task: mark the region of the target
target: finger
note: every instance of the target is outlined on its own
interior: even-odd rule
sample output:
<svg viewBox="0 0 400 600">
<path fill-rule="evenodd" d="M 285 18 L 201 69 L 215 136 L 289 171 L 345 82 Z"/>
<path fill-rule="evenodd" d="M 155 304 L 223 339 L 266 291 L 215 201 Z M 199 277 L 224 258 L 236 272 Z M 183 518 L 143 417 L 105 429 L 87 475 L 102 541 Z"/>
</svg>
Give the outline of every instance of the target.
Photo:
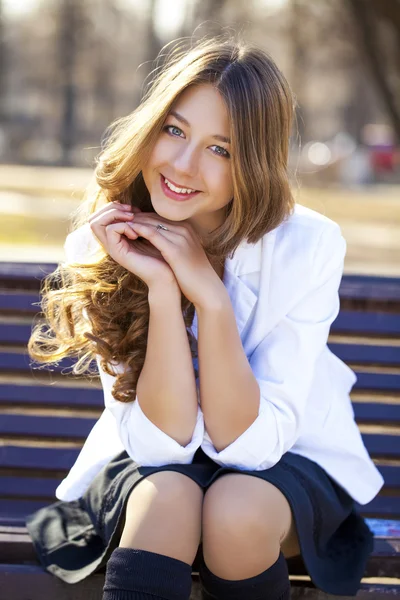
<svg viewBox="0 0 400 600">
<path fill-rule="evenodd" d="M 142 211 L 137 207 L 133 207 L 129 204 L 118 203 L 114 201 L 108 203 L 93 214 L 89 219 L 89 222 L 93 218 L 97 218 L 110 212 L 114 210 L 120 210 L 125 213 L 130 213 L 141 214 Z"/>
<path fill-rule="evenodd" d="M 113 209 L 101 215 L 97 216 L 89 221 L 92 228 L 95 227 L 104 227 L 119 220 L 128 221 L 132 220 L 135 215 L 130 212 L 121 210 Z"/>
<path fill-rule="evenodd" d="M 142 214 L 142 212 L 140 208 L 136 206 L 130 204 L 114 202 L 113 204 L 115 204 L 117 208 L 121 208 L 124 210 L 131 211 L 138 214 Z"/>
<path fill-rule="evenodd" d="M 160 229 L 157 230 L 155 226 L 142 223 L 133 223 L 133 222 L 126 225 L 132 229 L 141 236 L 147 239 L 157 247 L 161 250 L 168 247 L 168 245 L 172 240 L 168 238 L 168 234 L 173 235 L 175 234 L 173 232 Z M 166 246 L 165 242 L 169 242 Z"/>
<path fill-rule="evenodd" d="M 112 202 L 107 202 L 107 203 L 90 215 L 89 220 L 94 217 L 95 218 L 108 212 L 111 210 L 122 207 L 122 205 L 118 203 Z"/>
<path fill-rule="evenodd" d="M 120 221 L 124 222 L 130 222 L 134 217 L 133 213 L 130 213 L 126 211 L 114 209 L 93 219 L 89 221 L 90 227 L 92 231 L 102 244 L 104 244 L 106 235 L 105 228 L 109 225 L 116 222 Z"/>
<path fill-rule="evenodd" d="M 183 235 L 184 233 L 184 228 L 158 216 L 154 217 L 148 213 L 142 213 L 135 216 L 134 223 L 143 224 L 155 228 L 159 225 L 163 225 L 168 227 L 168 231 L 174 234 Z M 158 230 L 164 232 L 167 230 Z"/>
<path fill-rule="evenodd" d="M 129 224 L 121 222 L 116 222 L 118 223 L 113 223 L 106 226 L 106 234 L 107 240 L 115 243 L 119 242 L 122 235 L 124 235 L 132 239 L 137 239 L 138 233 L 133 230 L 129 225 Z"/>
</svg>

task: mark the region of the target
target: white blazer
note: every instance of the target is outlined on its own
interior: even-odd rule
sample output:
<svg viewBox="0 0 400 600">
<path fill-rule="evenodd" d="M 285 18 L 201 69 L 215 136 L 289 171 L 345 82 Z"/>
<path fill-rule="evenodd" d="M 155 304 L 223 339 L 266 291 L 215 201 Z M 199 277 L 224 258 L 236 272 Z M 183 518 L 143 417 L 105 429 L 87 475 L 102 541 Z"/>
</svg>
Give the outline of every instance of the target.
<svg viewBox="0 0 400 600">
<path fill-rule="evenodd" d="M 129 403 L 121 403 L 113 398 L 111 391 L 115 378 L 102 370 L 97 359 L 104 395 L 105 409 L 90 433 L 75 463 L 56 491 L 57 499 L 70 501 L 80 497 L 103 466 L 124 449 L 132 459 L 143 466 L 159 466 L 172 463 L 190 464 L 198 446 L 219 465 L 236 467 L 243 470 L 261 470 L 272 468 L 287 451 L 302 455 L 317 463 L 361 505 L 372 500 L 385 482 L 365 448 L 355 420 L 349 393 L 356 380 L 354 372 L 330 351 L 327 345 L 329 330 L 339 311 L 339 286 L 342 275 L 346 245 L 339 226 L 327 217 L 297 204 L 293 215 L 253 245 L 243 240 L 233 257 L 226 260 L 223 280 L 232 303 L 244 350 L 260 387 L 260 405 L 258 417 L 244 433 L 221 452 L 217 452 L 205 429 L 203 415 L 199 403 L 197 421 L 191 441 L 185 448 L 153 424 L 142 412 L 138 397 Z M 100 245 L 87 224 L 67 236 L 65 248 L 67 262 L 83 261 L 99 249 Z M 197 320 L 196 316 L 191 330 L 197 339 Z M 121 365 L 115 365 L 115 372 L 120 371 Z"/>
</svg>

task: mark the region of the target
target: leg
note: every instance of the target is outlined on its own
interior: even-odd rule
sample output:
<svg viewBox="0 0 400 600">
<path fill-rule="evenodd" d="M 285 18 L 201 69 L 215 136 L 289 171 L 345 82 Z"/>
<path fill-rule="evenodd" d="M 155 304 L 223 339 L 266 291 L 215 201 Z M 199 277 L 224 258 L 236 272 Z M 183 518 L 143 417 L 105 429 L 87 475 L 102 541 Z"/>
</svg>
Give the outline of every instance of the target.
<svg viewBox="0 0 400 600">
<path fill-rule="evenodd" d="M 170 556 L 192 565 L 201 539 L 201 517 L 203 497 L 203 491 L 192 479 L 180 473 L 172 471 L 160 471 L 143 479 L 133 489 L 128 500 L 125 519 L 125 524 L 120 542 L 120 547 L 142 549 Z"/>
<path fill-rule="evenodd" d="M 235 580 L 249 578 L 264 571 L 276 562 L 281 551 L 286 558 L 300 553 L 290 506 L 284 495 L 272 484 L 256 477 L 244 474 L 232 473 L 221 476 L 206 492 L 203 505 L 203 553 L 205 563 L 210 570 L 221 578 Z"/>
<path fill-rule="evenodd" d="M 188 600 L 191 592 L 192 582 L 192 565 L 199 545 L 201 534 L 201 513 L 203 497 L 203 490 L 190 478 L 174 471 L 160 471 L 145 478 L 134 487 L 128 499 L 123 530 L 119 547 L 114 550 L 107 564 L 103 600 Z"/>
</svg>

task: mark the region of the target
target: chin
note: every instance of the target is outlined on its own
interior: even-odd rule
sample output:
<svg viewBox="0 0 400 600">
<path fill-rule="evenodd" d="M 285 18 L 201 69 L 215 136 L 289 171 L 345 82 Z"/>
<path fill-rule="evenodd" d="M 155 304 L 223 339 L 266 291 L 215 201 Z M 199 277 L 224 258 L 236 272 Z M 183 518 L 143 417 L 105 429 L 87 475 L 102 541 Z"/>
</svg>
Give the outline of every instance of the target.
<svg viewBox="0 0 400 600">
<path fill-rule="evenodd" d="M 153 201 L 153 198 L 151 198 L 151 202 L 154 210 L 158 215 L 166 219 L 173 221 L 179 221 L 185 219 L 178 219 L 177 216 L 168 204 L 168 202 L 163 199 L 158 201 Z"/>
</svg>

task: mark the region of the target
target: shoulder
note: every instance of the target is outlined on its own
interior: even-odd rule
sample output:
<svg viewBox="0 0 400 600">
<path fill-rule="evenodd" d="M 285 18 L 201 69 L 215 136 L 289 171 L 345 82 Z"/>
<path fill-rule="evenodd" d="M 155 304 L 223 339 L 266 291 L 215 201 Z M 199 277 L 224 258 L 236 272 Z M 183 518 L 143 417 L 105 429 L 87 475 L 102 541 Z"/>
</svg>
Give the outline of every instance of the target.
<svg viewBox="0 0 400 600">
<path fill-rule="evenodd" d="M 317 238 L 324 232 L 329 232 L 333 231 L 339 234 L 341 233 L 340 226 L 334 221 L 325 215 L 302 205 L 296 203 L 293 211 L 291 215 L 277 227 L 277 232 L 279 237 L 283 237 L 290 236 L 296 233 L 301 236 L 311 236 L 312 239 Z"/>
<path fill-rule="evenodd" d="M 336 222 L 322 214 L 297 204 L 292 214 L 274 230 L 265 235 L 262 243 L 261 260 L 261 279 L 269 282 L 268 288 L 271 295 L 275 289 L 279 297 L 289 296 L 294 300 L 313 288 L 317 287 L 338 273 L 342 273 L 346 251 L 346 242 L 342 234 L 340 226 Z M 277 298 L 277 302 L 282 301 Z"/>
<path fill-rule="evenodd" d="M 291 215 L 274 230 L 274 240 L 275 252 L 278 258 L 283 255 L 286 259 L 291 256 L 290 262 L 308 261 L 318 262 L 336 256 L 343 258 L 346 248 L 346 244 L 339 224 L 328 217 L 318 212 L 297 203 Z"/>
</svg>

